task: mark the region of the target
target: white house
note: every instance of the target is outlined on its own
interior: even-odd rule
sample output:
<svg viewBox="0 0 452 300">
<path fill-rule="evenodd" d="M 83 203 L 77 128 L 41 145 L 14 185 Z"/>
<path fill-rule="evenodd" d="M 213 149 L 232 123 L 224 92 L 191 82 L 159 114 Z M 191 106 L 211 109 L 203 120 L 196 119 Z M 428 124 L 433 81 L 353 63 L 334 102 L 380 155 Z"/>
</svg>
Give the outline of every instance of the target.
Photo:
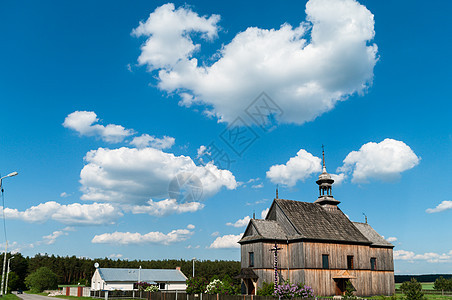
<svg viewBox="0 0 452 300">
<path fill-rule="evenodd" d="M 146 282 L 152 284 L 157 284 L 161 290 L 174 291 L 185 291 L 187 277 L 181 272 L 180 268 L 172 269 L 136 269 L 114 268 L 97 268 L 91 280 L 91 290 L 123 290 L 125 291 L 134 289 L 134 284 L 141 282 Z"/>
</svg>

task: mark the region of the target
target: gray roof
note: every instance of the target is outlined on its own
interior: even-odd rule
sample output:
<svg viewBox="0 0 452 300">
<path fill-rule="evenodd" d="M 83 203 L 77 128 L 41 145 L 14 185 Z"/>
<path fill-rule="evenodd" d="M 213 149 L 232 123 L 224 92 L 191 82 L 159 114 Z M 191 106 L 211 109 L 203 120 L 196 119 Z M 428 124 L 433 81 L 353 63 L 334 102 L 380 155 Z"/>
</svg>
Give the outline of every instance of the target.
<svg viewBox="0 0 452 300">
<path fill-rule="evenodd" d="M 280 199 L 275 199 L 275 202 L 281 209 L 293 225 L 300 236 L 305 239 L 323 240 L 345 242 L 365 243 L 370 245 L 370 241 L 362 234 L 339 208 L 333 211 L 327 210 L 317 203 L 312 203 Z"/>
<path fill-rule="evenodd" d="M 259 239 L 286 239 L 287 235 L 282 227 L 278 223 L 277 221 L 271 220 L 251 219 L 249 226 L 254 226 L 257 232 L 253 235 L 244 237 L 239 241 L 243 241 Z"/>
<path fill-rule="evenodd" d="M 354 226 L 358 228 L 363 235 L 369 240 L 371 241 L 373 246 L 377 246 L 394 247 L 394 245 L 385 240 L 381 235 L 380 235 L 368 224 L 367 223 L 353 222 Z"/>
<path fill-rule="evenodd" d="M 104 281 L 109 282 L 137 282 L 140 275 L 140 281 L 149 283 L 156 282 L 185 282 L 187 278 L 180 270 L 174 269 L 141 269 L 141 271 L 138 269 L 112 268 L 98 268 L 101 277 Z"/>
</svg>

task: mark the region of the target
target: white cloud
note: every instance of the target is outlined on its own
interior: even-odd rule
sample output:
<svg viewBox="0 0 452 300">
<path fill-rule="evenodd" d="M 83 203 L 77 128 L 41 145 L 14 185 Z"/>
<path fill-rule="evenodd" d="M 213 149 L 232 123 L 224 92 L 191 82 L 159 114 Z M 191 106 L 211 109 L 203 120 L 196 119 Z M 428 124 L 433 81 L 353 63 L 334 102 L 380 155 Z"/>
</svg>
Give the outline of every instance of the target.
<svg viewBox="0 0 452 300">
<path fill-rule="evenodd" d="M 191 224 L 189 224 L 188 226 L 187 224 L 187 229 L 193 230 L 194 228 L 195 230 L 195 225 Z"/>
<path fill-rule="evenodd" d="M 337 170 L 345 173 L 352 172 L 352 182 L 357 183 L 366 183 L 369 179 L 374 178 L 386 181 L 394 180 L 400 177 L 400 173 L 417 166 L 420 160 L 408 145 L 401 141 L 388 138 L 379 143 L 370 142 L 363 145 L 359 151 L 351 151 L 344 160 L 344 165 Z"/>
<path fill-rule="evenodd" d="M 43 240 L 42 242 L 47 245 L 50 245 L 55 243 L 57 238 L 63 235 L 67 235 L 68 234 L 62 231 L 55 231 L 51 234 L 46 236 L 43 236 Z"/>
<path fill-rule="evenodd" d="M 70 196 L 72 195 L 65 192 L 62 192 L 60 195 L 60 197 L 65 198 L 69 197 Z"/>
<path fill-rule="evenodd" d="M 395 237 L 388 237 L 386 240 L 391 243 L 393 242 L 397 242 L 395 241 L 399 240 Z"/>
<path fill-rule="evenodd" d="M 175 10 L 174 4 L 166 4 L 156 9 L 145 22 L 140 24 L 132 33 L 137 36 L 146 36 L 147 40 L 141 48 L 141 54 L 138 59 L 139 64 L 147 66 L 149 70 L 158 70 L 159 88 L 170 93 L 177 92 L 181 97 L 181 105 L 205 104 L 210 110 L 206 113 L 217 116 L 222 121 L 230 122 L 240 115 L 254 98 L 264 90 L 274 99 L 284 112 L 279 121 L 300 124 L 312 120 L 327 111 L 333 109 L 337 102 L 345 100 L 352 94 L 365 92 L 373 78 L 373 69 L 377 61 L 377 46 L 371 42 L 375 35 L 373 14 L 364 6 L 353 0 L 336 1 L 332 0 L 310 0 L 306 6 L 307 23 L 300 19 L 300 24 L 297 28 L 285 23 L 278 29 L 265 29 L 250 27 L 237 34 L 229 44 L 223 45 L 214 57 L 215 62 L 207 64 L 198 61 L 194 56 L 201 45 L 195 45 L 190 38 L 190 34 L 199 33 L 209 40 L 217 35 L 219 17 L 215 15 L 208 17 L 200 17 L 188 7 L 181 7 Z"/>
<path fill-rule="evenodd" d="M 174 199 L 164 199 L 166 200 L 157 201 L 149 200 L 146 205 L 135 205 L 131 206 L 125 205 L 124 208 L 126 211 L 130 211 L 134 214 L 147 214 L 155 216 L 165 216 L 173 214 L 178 214 L 190 212 L 195 212 L 205 207 L 203 203 L 197 202 L 193 202 L 179 203 Z"/>
<path fill-rule="evenodd" d="M 157 138 L 148 134 L 143 134 L 140 136 L 132 138 L 134 139 L 129 143 L 132 145 L 138 148 L 153 147 L 151 148 L 162 149 L 168 149 L 172 147 L 175 143 L 175 138 L 171 137 L 165 136 L 162 138 Z"/>
<path fill-rule="evenodd" d="M 261 182 L 260 184 L 252 185 L 251 187 L 255 189 L 259 189 L 264 187 L 264 184 Z"/>
<path fill-rule="evenodd" d="M 173 3 L 168 3 L 157 8 L 149 17 L 145 22 L 140 22 L 140 25 L 132 31 L 132 34 L 138 37 L 143 36 L 149 37 L 141 47 L 141 54 L 138 59 L 140 65 L 146 64 L 150 70 L 169 67 L 175 65 L 180 61 L 185 59 L 199 49 L 201 45 L 195 45 L 191 39 L 189 34 L 200 33 L 202 38 L 210 40 L 217 36 L 218 29 L 217 24 L 220 19 L 218 15 L 213 15 L 208 18 L 199 16 L 188 8 L 181 7 L 176 9 Z"/>
<path fill-rule="evenodd" d="M 53 201 L 49 201 L 29 208 L 24 211 L 20 211 L 16 209 L 5 208 L 5 214 L 7 218 L 14 219 L 18 219 L 32 223 L 41 223 L 51 219 L 65 224 L 78 225 L 89 225 L 112 224 L 116 220 L 123 215 L 119 209 L 108 203 L 102 203 L 84 204 L 76 203 L 65 205 L 63 205 Z"/>
<path fill-rule="evenodd" d="M 106 233 L 99 235 L 95 235 L 93 239 L 92 238 L 92 243 L 99 243 L 106 244 L 104 243 L 115 244 L 138 244 L 151 243 L 167 245 L 187 240 L 194 233 L 187 229 L 176 229 L 178 230 L 173 230 L 167 234 L 160 232 L 150 232 L 146 234 L 123 232 Z"/>
<path fill-rule="evenodd" d="M 242 219 L 240 219 L 233 223 L 229 222 L 225 224 L 228 226 L 232 226 L 237 228 L 242 227 L 243 227 L 247 226 L 251 218 L 248 216 L 246 216 Z"/>
<path fill-rule="evenodd" d="M 429 252 L 422 254 L 415 254 L 415 253 L 411 251 L 401 250 L 397 250 L 395 251 L 394 252 L 394 260 L 400 260 L 415 261 L 424 260 L 431 263 L 435 263 L 452 262 L 452 250 L 447 253 L 440 254 L 431 252 Z"/>
<path fill-rule="evenodd" d="M 270 167 L 269 171 L 267 171 L 266 175 L 273 183 L 282 184 L 290 187 L 295 185 L 297 181 L 303 181 L 313 173 L 317 173 L 321 171 L 321 159 L 312 155 L 305 150 L 304 149 L 300 149 L 295 157 L 290 158 L 286 164 L 278 165 L 274 165 Z"/>
<path fill-rule="evenodd" d="M 223 187 L 231 190 L 236 188 L 237 184 L 234 176 L 230 171 L 218 169 L 215 165 L 209 163 L 203 166 L 197 166 L 189 156 L 178 156 L 152 148 L 146 148 L 140 149 L 123 147 L 118 149 L 111 149 L 101 148 L 88 152 L 85 158 L 86 164 L 80 173 L 83 195 L 82 200 L 121 202 L 121 203 L 144 203 L 151 198 L 163 198 L 167 197 L 170 182 L 185 174 L 190 174 L 190 180 L 202 187 L 202 196 L 209 197 L 216 193 Z"/>
<path fill-rule="evenodd" d="M 337 185 L 341 185 L 345 180 L 347 177 L 347 175 L 343 173 L 339 173 L 341 174 L 330 174 L 333 180 L 334 180 L 334 184 L 337 186 Z"/>
<path fill-rule="evenodd" d="M 446 201 L 443 201 L 434 208 L 429 208 L 425 211 L 428 213 L 434 213 L 441 212 L 447 210 L 452 209 L 452 201 L 450 201 L 444 200 Z"/>
<path fill-rule="evenodd" d="M 226 235 L 219 237 L 216 238 L 209 248 L 217 249 L 228 248 L 240 248 L 240 246 L 238 243 L 242 235 L 238 234 L 239 235 Z"/>
<path fill-rule="evenodd" d="M 99 120 L 95 112 L 89 111 L 75 111 L 67 116 L 63 124 L 64 127 L 77 131 L 80 135 L 85 136 L 95 136 L 100 137 L 103 141 L 107 142 L 114 143 L 122 142 L 126 137 L 134 134 L 134 131 L 130 129 L 125 129 L 122 125 L 108 124 L 107 126 L 96 124 Z"/>
<path fill-rule="evenodd" d="M 118 258 L 118 259 L 123 257 L 123 255 L 121 254 L 112 254 L 107 257 L 112 258 Z"/>
<path fill-rule="evenodd" d="M 265 219 L 269 211 L 269 208 L 264 209 L 261 213 L 261 219 Z"/>
<path fill-rule="evenodd" d="M 219 232 L 217 231 L 214 232 L 210 235 L 213 237 L 219 236 Z"/>
</svg>

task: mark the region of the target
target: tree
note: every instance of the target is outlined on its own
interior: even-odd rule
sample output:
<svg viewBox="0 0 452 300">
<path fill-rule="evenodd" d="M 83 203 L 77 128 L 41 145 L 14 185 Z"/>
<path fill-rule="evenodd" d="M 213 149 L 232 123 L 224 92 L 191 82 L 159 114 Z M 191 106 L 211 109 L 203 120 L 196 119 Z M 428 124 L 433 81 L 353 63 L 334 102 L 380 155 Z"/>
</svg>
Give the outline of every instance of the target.
<svg viewBox="0 0 452 300">
<path fill-rule="evenodd" d="M 423 295 L 425 294 L 422 292 L 422 286 L 416 279 L 412 278 L 410 282 L 407 281 L 403 283 L 400 287 L 400 288 L 405 295 L 404 299 L 409 300 L 424 300 L 427 298 Z"/>
<path fill-rule="evenodd" d="M 53 271 L 46 267 L 41 267 L 31 274 L 26 277 L 25 282 L 26 286 L 33 292 L 41 292 L 47 289 L 53 289 L 57 288 L 58 280 L 57 275 Z"/>
<path fill-rule="evenodd" d="M 451 291 L 452 289 L 452 278 L 446 279 L 443 277 L 441 276 L 435 280 L 433 288 L 436 290 L 447 291 Z"/>
<path fill-rule="evenodd" d="M 18 275 L 15 272 L 11 271 L 10 271 L 8 276 L 8 280 L 7 293 L 11 293 L 11 291 L 14 291 L 19 289 L 20 287 L 20 279 Z"/>
</svg>

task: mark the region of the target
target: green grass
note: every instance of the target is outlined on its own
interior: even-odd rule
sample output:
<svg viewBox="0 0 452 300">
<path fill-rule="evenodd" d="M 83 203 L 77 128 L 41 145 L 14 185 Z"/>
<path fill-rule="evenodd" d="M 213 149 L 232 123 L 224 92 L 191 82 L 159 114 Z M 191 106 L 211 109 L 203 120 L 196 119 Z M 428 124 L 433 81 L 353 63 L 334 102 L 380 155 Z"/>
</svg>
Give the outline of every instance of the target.
<svg viewBox="0 0 452 300">
<path fill-rule="evenodd" d="M 434 283 L 432 282 L 427 283 L 423 282 L 421 282 L 423 290 L 433 290 Z M 400 285 L 403 283 L 396 283 L 395 285 L 395 289 L 400 289 Z"/>
<path fill-rule="evenodd" d="M 57 298 L 67 299 L 74 300 L 91 300 L 94 298 L 88 297 L 81 297 L 71 296 L 60 295 L 56 296 L 53 297 Z"/>
<path fill-rule="evenodd" d="M 7 294 L 3 296 L 2 299 L 5 300 L 19 300 L 20 298 L 14 294 Z"/>
</svg>

